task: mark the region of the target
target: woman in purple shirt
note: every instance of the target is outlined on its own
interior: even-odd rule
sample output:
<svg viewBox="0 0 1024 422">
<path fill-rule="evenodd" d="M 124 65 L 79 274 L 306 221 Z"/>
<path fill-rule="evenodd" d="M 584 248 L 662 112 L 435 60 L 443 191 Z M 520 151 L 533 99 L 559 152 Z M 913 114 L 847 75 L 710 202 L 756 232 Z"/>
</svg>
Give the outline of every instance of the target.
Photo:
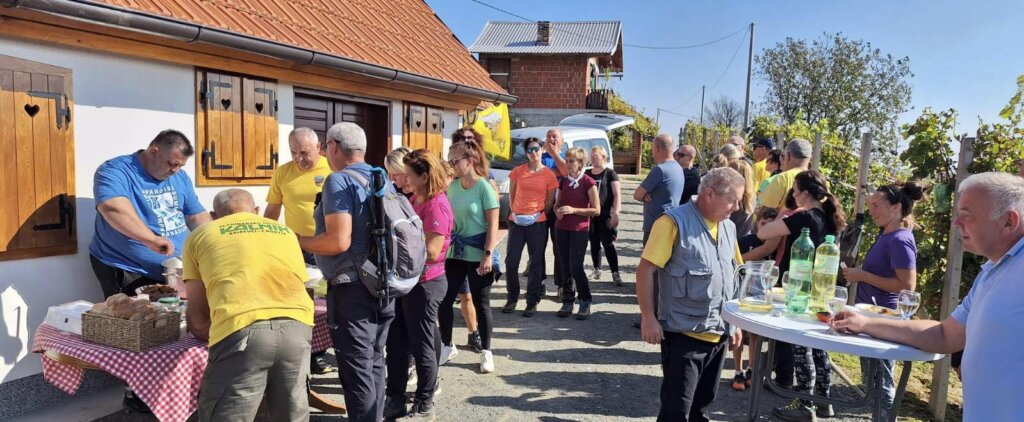
<svg viewBox="0 0 1024 422">
<path fill-rule="evenodd" d="M 858 268 L 842 268 L 843 274 L 847 281 L 858 282 L 855 303 L 875 304 L 892 309 L 896 309 L 898 294 L 902 289 L 914 290 L 916 286 L 916 244 L 912 229 L 914 225 L 912 211 L 915 202 L 923 198 L 923 188 L 914 182 L 881 186 L 869 197 L 869 213 L 877 227 L 883 229 L 864 258 L 863 265 Z M 883 405 L 887 411 L 891 409 L 895 391 L 892 372 L 893 368 L 893 360 L 882 360 L 882 364 L 884 369 L 882 379 L 884 390 Z M 866 358 L 861 358 L 862 379 L 869 379 L 870 374 L 865 373 L 869 362 Z"/>
<path fill-rule="evenodd" d="M 560 255 L 563 285 L 561 287 L 563 305 L 557 314 L 560 318 L 569 316 L 572 312 L 576 294 L 573 289 L 578 290 L 580 306 L 576 318 L 582 320 L 589 318 L 591 298 L 589 283 L 584 270 L 584 260 L 589 239 L 589 228 L 590 218 L 600 215 L 599 196 L 595 181 L 583 172 L 587 153 L 581 148 L 573 148 L 566 152 L 565 159 L 568 175 L 559 182 L 559 193 L 554 207 L 557 220 L 555 224 L 558 248 L 554 251 Z"/>
</svg>

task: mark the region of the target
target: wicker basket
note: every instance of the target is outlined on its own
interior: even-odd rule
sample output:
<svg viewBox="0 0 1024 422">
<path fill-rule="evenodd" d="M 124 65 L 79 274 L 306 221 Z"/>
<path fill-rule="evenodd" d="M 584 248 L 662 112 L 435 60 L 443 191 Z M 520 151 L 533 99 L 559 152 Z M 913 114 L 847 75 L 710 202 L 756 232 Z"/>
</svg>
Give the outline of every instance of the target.
<svg viewBox="0 0 1024 422">
<path fill-rule="evenodd" d="M 156 346 L 176 341 L 180 338 L 180 322 L 181 314 L 177 312 L 165 313 L 153 319 L 145 321 L 131 321 L 90 312 L 82 313 L 82 337 L 85 341 L 136 352 L 140 352 Z"/>
</svg>

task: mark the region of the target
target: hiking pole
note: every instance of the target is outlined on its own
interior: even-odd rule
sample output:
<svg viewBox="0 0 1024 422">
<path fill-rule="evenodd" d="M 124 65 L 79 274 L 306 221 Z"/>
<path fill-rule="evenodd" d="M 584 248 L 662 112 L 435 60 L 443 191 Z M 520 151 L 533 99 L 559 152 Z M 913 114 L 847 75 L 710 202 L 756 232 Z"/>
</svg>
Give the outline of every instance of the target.
<svg viewBox="0 0 1024 422">
<path fill-rule="evenodd" d="M 386 174 L 383 169 L 376 167 L 371 170 L 371 197 L 370 203 L 373 222 L 372 235 L 376 243 L 375 252 L 376 273 L 378 284 L 377 289 L 381 307 L 386 307 L 389 299 L 389 295 L 387 279 L 388 261 L 387 223 L 383 205 L 386 183 Z"/>
</svg>

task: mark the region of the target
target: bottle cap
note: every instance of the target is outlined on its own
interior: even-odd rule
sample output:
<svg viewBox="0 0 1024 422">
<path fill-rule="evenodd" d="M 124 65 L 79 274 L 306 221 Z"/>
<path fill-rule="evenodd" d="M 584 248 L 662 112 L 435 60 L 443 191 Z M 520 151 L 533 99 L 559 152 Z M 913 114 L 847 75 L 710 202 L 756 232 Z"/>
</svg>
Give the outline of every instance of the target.
<svg viewBox="0 0 1024 422">
<path fill-rule="evenodd" d="M 158 303 L 165 304 L 175 304 L 180 303 L 180 299 L 176 297 L 165 297 L 160 299 L 159 298 Z"/>
<path fill-rule="evenodd" d="M 834 235 L 826 235 L 825 240 L 826 243 L 834 243 L 835 237 Z"/>
</svg>

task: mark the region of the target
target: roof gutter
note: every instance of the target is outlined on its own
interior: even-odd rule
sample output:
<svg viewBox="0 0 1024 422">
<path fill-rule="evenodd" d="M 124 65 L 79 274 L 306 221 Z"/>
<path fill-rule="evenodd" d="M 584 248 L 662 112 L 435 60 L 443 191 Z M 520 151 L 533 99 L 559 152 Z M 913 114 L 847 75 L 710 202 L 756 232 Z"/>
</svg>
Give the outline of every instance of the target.
<svg viewBox="0 0 1024 422">
<path fill-rule="evenodd" d="M 145 14 L 141 12 L 112 7 L 108 5 L 85 1 L 67 0 L 0 0 L 1 7 L 26 9 L 67 18 L 172 38 L 190 43 L 203 43 L 231 48 L 289 61 L 301 65 L 314 65 L 389 81 L 402 83 L 445 93 L 468 96 L 487 101 L 514 104 L 519 98 L 503 93 L 495 92 L 360 61 L 340 56 L 327 54 L 307 49 L 173 19 Z"/>
</svg>

